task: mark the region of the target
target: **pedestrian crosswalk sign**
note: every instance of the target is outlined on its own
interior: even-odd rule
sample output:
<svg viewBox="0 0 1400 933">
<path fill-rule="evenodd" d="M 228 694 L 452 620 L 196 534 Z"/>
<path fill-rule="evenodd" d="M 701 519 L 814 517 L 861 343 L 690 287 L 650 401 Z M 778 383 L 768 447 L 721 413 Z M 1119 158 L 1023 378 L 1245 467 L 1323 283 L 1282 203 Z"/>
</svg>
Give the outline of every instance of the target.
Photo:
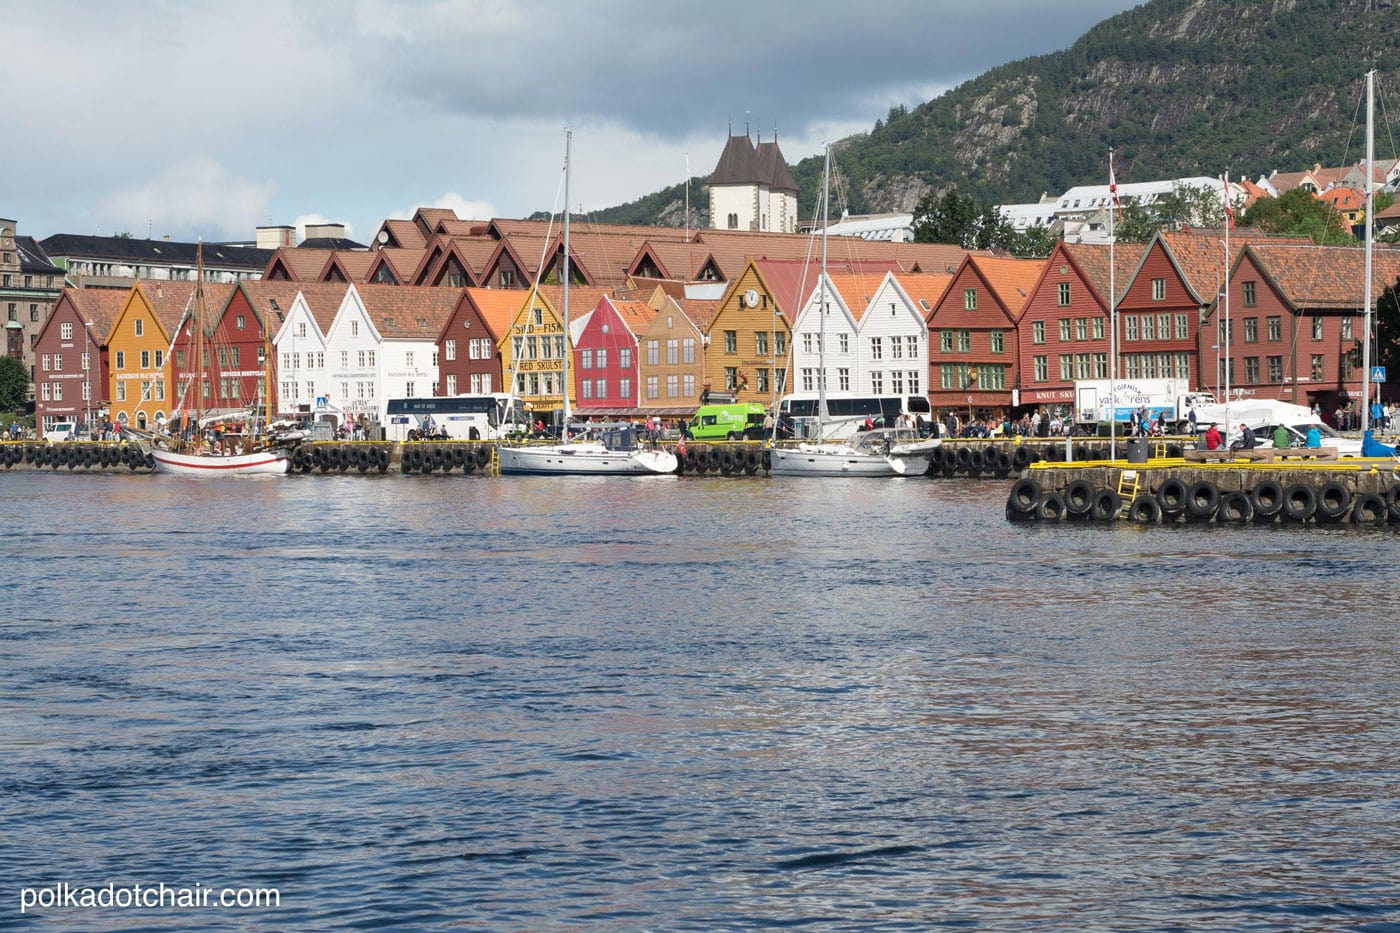
<svg viewBox="0 0 1400 933">
<path fill-rule="evenodd" d="M 1386 367 L 1382 366 L 1373 366 L 1371 369 L 1371 381 L 1376 382 L 1386 382 Z"/>
</svg>

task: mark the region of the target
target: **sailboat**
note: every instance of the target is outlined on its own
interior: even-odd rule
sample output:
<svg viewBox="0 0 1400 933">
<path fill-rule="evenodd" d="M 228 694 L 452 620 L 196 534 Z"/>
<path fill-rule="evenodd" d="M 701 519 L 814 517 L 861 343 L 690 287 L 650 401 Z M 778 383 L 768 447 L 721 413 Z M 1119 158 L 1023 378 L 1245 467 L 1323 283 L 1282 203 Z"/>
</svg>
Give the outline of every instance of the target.
<svg viewBox="0 0 1400 933">
<path fill-rule="evenodd" d="M 562 316 L 565 338 L 561 382 L 563 413 L 560 442 L 549 444 L 517 444 L 500 446 L 497 452 L 501 474 L 661 475 L 676 473 L 680 464 L 674 453 L 660 448 L 641 446 L 631 426 L 622 426 L 603 432 L 601 437 L 569 442 L 570 405 L 568 384 L 569 376 L 569 292 L 571 255 L 569 246 L 570 224 L 569 208 L 572 130 L 566 132 L 563 232 Z"/>
<path fill-rule="evenodd" d="M 830 163 L 830 145 L 825 150 L 822 201 L 822 242 L 820 279 L 816 309 L 820 327 L 818 343 L 818 440 L 789 447 L 773 446 L 770 451 L 771 476 L 855 476 L 886 477 L 924 474 L 928 470 L 933 449 L 942 444 L 938 438 L 922 439 L 913 428 L 886 428 L 848 432 L 849 423 L 832 426 L 830 422 L 826 400 L 825 333 L 826 297 L 828 284 L 827 263 L 827 240 Z"/>
<path fill-rule="evenodd" d="M 150 453 L 156 472 L 190 476 L 272 475 L 290 473 L 292 451 L 305 436 L 304 432 L 271 433 L 271 354 L 266 317 L 263 321 L 263 394 L 264 411 L 260 417 L 255 410 L 233 415 L 226 412 L 207 416 L 203 408 L 204 385 L 219 386 L 219 380 L 211 376 L 205 358 L 206 308 L 201 243 L 197 255 L 197 274 L 192 306 L 181 326 L 189 322 L 196 372 L 185 388 L 194 394 L 193 420 L 183 419 L 187 427 L 180 437 L 154 433 L 150 439 Z M 218 421 L 242 421 L 248 429 L 236 438 L 206 440 L 206 428 Z"/>
</svg>

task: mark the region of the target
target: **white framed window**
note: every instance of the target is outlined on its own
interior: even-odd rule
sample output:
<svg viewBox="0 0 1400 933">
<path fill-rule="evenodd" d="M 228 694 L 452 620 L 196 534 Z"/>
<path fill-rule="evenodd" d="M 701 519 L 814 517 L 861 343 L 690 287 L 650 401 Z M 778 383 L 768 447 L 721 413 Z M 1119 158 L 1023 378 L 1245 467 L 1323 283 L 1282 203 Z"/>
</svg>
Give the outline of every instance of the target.
<svg viewBox="0 0 1400 933">
<path fill-rule="evenodd" d="M 71 340 L 73 333 L 73 324 L 70 322 L 63 322 L 60 326 L 60 338 L 64 340 Z"/>
</svg>

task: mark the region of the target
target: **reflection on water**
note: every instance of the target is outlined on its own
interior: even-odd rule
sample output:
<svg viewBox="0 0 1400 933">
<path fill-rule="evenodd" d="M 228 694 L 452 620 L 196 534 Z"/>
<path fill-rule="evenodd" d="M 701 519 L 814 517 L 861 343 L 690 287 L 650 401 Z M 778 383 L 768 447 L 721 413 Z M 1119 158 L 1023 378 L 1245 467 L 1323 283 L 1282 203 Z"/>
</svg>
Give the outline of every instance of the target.
<svg viewBox="0 0 1400 933">
<path fill-rule="evenodd" d="M 12 902 L 22 885 L 154 882 L 278 886 L 284 904 L 268 915 L 48 912 L 46 928 L 339 928 L 734 928 L 769 924 L 868 927 L 1381 929 L 1396 919 L 1397 637 L 1386 606 L 1391 537 L 1337 530 L 1009 525 L 1002 485 L 952 481 L 418 477 L 310 477 L 208 483 L 140 476 L 0 475 L 9 576 L 0 635 L 1 858 Z"/>
</svg>

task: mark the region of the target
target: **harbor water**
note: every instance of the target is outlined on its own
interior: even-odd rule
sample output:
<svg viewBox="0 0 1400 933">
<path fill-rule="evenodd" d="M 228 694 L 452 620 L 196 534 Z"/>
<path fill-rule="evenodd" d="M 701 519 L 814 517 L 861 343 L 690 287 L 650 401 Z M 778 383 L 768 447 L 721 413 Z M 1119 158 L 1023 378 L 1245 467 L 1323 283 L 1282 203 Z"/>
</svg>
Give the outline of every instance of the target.
<svg viewBox="0 0 1400 933">
<path fill-rule="evenodd" d="M 697 478 L 294 477 L 201 482 L 160 476 L 0 474 L 6 575 L 0 645 L 0 929 L 631 929 L 860 928 L 1400 930 L 1400 690 L 1394 532 L 1320 527 L 1156 527 L 1007 523 L 1005 483 Z M 277 889 L 277 906 L 245 909 L 21 907 L 21 892 L 62 884 L 99 885 Z"/>
</svg>

